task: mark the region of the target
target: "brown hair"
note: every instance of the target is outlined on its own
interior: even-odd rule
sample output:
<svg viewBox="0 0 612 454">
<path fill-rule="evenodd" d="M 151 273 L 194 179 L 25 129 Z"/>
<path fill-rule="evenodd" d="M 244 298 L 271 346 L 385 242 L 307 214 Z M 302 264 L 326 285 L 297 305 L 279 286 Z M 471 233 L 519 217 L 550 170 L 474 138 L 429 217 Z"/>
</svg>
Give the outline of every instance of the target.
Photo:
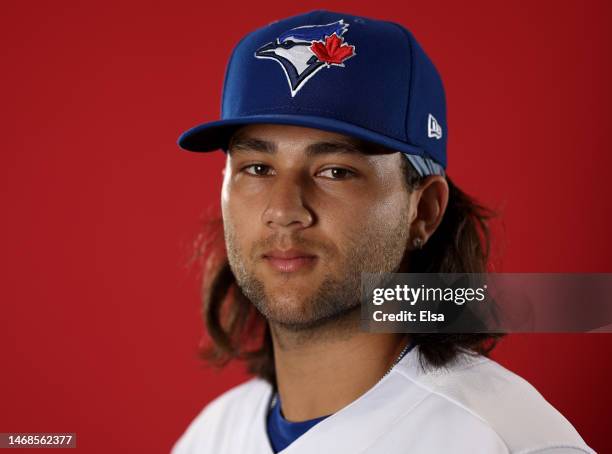
<svg viewBox="0 0 612 454">
<path fill-rule="evenodd" d="M 234 358 L 246 361 L 248 371 L 266 380 L 276 387 L 272 339 L 268 323 L 249 300 L 242 294 L 228 263 L 224 241 L 222 220 L 218 218 L 208 222 L 196 241 L 194 259 L 202 265 L 202 315 L 209 339 L 200 348 L 200 357 L 221 368 Z M 493 211 L 481 205 L 455 185 L 447 175 L 446 179 L 449 187 L 449 201 L 441 223 L 422 249 L 410 252 L 410 271 L 422 273 L 486 273 L 490 249 L 490 233 L 487 221 L 496 215 Z M 441 367 L 448 363 L 462 350 L 477 354 L 488 355 L 503 334 L 476 333 L 472 334 L 416 334 L 409 334 L 418 346 L 422 364 L 432 367 Z M 412 191 L 420 186 L 423 180 L 406 158 L 402 163 L 407 191 Z"/>
</svg>

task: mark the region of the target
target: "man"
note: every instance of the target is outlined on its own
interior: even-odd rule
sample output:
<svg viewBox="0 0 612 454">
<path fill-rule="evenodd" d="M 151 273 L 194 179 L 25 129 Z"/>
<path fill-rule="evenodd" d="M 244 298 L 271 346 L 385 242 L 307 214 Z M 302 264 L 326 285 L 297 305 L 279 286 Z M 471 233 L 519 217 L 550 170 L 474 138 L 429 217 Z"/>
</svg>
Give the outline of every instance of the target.
<svg viewBox="0 0 612 454">
<path fill-rule="evenodd" d="M 488 233 L 485 220 L 492 214 L 456 187 L 446 174 L 446 121 L 443 85 L 435 68 L 411 34 L 401 25 L 320 10 L 272 23 L 246 36 L 236 47 L 228 65 L 223 93 L 222 120 L 188 130 L 179 140 L 180 147 L 195 151 L 225 150 L 227 155 L 222 192 L 222 212 L 225 249 L 218 254 L 210 250 L 204 281 L 204 315 L 213 344 L 208 354 L 220 363 L 235 358 L 245 359 L 256 377 L 220 396 L 202 410 L 173 448 L 173 453 L 428 453 L 593 453 L 569 422 L 527 382 L 486 357 L 496 338 L 485 334 L 430 335 L 424 334 L 369 333 L 360 330 L 360 281 L 362 272 L 486 272 Z"/>
</svg>

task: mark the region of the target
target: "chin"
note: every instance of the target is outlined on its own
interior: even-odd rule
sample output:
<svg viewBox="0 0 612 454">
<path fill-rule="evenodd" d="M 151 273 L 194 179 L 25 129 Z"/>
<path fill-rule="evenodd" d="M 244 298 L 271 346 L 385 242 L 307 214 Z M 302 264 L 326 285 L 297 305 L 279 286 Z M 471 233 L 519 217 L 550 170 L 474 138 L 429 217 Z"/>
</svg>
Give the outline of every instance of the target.
<svg viewBox="0 0 612 454">
<path fill-rule="evenodd" d="M 284 322 L 291 323 L 301 321 L 307 321 L 310 315 L 310 309 L 308 302 L 310 296 L 300 292 L 292 293 L 283 292 L 282 294 L 268 294 L 266 301 L 267 311 L 272 319 Z"/>
<path fill-rule="evenodd" d="M 272 295 L 268 300 L 270 310 L 275 313 L 294 314 L 300 316 L 304 316 L 308 310 L 307 298 L 302 294 L 296 294 L 290 295 L 284 294 L 282 295 Z"/>
</svg>

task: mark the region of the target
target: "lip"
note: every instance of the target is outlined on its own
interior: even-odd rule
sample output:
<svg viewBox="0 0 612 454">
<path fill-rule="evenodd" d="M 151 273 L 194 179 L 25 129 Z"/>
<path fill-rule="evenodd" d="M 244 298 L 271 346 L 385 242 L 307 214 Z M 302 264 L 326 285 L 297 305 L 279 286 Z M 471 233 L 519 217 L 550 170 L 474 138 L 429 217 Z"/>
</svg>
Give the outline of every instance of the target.
<svg viewBox="0 0 612 454">
<path fill-rule="evenodd" d="M 263 259 L 275 269 L 281 272 L 293 272 L 312 266 L 317 259 L 317 256 L 301 250 L 297 249 L 280 250 L 274 249 L 263 254 Z"/>
</svg>

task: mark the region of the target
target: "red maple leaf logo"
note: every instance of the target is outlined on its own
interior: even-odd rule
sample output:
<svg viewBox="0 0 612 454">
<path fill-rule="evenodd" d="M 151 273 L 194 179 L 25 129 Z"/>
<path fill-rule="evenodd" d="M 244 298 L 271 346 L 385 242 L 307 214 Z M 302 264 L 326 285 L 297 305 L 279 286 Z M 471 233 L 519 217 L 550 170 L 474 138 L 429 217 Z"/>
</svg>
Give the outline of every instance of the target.
<svg viewBox="0 0 612 454">
<path fill-rule="evenodd" d="M 330 36 L 325 38 L 325 43 L 318 41 L 313 43 L 310 48 L 311 50 L 321 62 L 328 64 L 342 65 L 342 62 L 348 58 L 354 55 L 355 46 L 344 43 L 342 39 L 338 37 L 336 33 L 334 33 Z"/>
</svg>

